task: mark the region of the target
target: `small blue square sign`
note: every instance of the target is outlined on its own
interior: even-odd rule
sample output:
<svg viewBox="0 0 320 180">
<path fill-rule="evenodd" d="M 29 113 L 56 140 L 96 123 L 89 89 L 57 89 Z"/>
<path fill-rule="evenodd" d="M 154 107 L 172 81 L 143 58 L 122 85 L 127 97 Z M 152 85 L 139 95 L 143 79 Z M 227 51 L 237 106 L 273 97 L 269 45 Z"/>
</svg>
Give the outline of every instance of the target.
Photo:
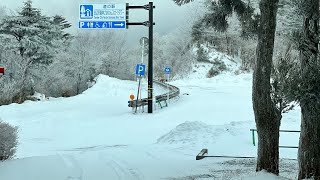
<svg viewBox="0 0 320 180">
<path fill-rule="evenodd" d="M 146 65 L 144 64 L 137 64 L 136 67 L 136 75 L 144 76 L 145 75 Z"/>
<path fill-rule="evenodd" d="M 164 71 L 166 75 L 167 74 L 170 74 L 171 72 L 171 71 L 170 67 L 166 67 Z"/>
<path fill-rule="evenodd" d="M 93 19 L 93 12 L 94 14 L 93 9 L 93 5 L 80 5 L 80 19 Z"/>
</svg>

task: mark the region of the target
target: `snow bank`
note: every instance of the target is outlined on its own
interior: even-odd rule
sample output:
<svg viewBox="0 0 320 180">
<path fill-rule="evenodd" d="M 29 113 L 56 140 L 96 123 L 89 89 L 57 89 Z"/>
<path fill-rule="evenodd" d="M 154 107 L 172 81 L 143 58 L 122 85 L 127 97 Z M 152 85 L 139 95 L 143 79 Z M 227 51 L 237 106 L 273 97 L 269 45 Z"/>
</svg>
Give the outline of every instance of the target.
<svg viewBox="0 0 320 180">
<path fill-rule="evenodd" d="M 223 128 L 214 128 L 213 126 L 197 121 L 191 122 L 187 121 L 187 122 L 180 124 L 175 128 L 168 133 L 164 135 L 157 140 L 157 143 L 162 144 L 196 144 L 204 141 L 204 139 L 212 141 L 222 134 L 226 130 Z M 208 143 L 207 141 L 206 144 Z"/>
</svg>

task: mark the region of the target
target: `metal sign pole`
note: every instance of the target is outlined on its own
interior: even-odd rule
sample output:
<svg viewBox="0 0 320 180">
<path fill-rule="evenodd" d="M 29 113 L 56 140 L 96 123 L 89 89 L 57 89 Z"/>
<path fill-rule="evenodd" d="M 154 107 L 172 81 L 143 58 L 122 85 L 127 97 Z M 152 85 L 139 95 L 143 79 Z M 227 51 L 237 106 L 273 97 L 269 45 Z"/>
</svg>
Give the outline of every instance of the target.
<svg viewBox="0 0 320 180">
<path fill-rule="evenodd" d="M 142 52 L 141 59 L 141 64 L 143 64 L 144 58 L 144 38 L 142 41 L 142 49 L 141 54 Z M 139 94 L 138 92 L 138 94 L 137 103 L 139 98 L 139 100 L 140 100 L 142 96 L 141 93 L 141 82 L 140 83 L 141 79 L 140 78 L 139 83 L 139 87 L 138 91 L 139 93 L 140 92 Z"/>
<path fill-rule="evenodd" d="M 153 2 L 148 2 L 150 3 L 144 6 L 129 6 L 128 2 L 126 5 L 127 16 L 126 14 L 126 26 L 127 28 L 132 25 L 141 25 L 149 27 L 149 47 L 148 66 L 148 113 L 152 113 L 153 109 L 153 25 L 155 25 L 155 23 L 153 21 L 153 8 L 155 8 L 155 6 L 153 6 Z M 143 22 L 129 22 L 128 17 L 129 19 L 129 9 L 145 9 L 149 11 L 149 21 Z"/>
<path fill-rule="evenodd" d="M 138 102 L 140 90 L 141 80 L 141 76 L 137 77 L 139 78 L 139 81 L 138 90 L 136 102 L 135 113 L 137 113 Z"/>
<path fill-rule="evenodd" d="M 142 41 L 142 52 L 141 50 L 142 54 L 141 58 L 141 62 L 143 65 L 144 55 L 144 45 L 145 47 L 144 38 Z"/>
<path fill-rule="evenodd" d="M 170 74 L 168 74 L 167 86 L 167 90 L 169 90 L 169 83 L 168 85 L 169 81 L 170 77 L 169 79 Z M 167 96 L 167 105 L 168 107 L 169 99 L 169 95 L 170 91 L 168 91 Z"/>
<path fill-rule="evenodd" d="M 149 48 L 148 65 L 148 113 L 152 113 L 153 109 L 153 2 L 149 2 Z"/>
</svg>

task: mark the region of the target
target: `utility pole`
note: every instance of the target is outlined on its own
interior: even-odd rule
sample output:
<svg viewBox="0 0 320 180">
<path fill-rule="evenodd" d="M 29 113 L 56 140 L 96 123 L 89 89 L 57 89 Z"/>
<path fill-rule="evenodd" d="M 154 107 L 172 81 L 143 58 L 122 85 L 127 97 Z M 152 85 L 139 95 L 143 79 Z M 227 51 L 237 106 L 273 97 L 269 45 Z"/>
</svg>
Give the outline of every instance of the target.
<svg viewBox="0 0 320 180">
<path fill-rule="evenodd" d="M 128 2 L 127 5 L 127 12 L 126 17 L 127 15 L 126 25 L 127 23 L 127 28 L 131 25 L 143 25 L 149 27 L 149 45 L 148 64 L 148 113 L 152 113 L 153 111 L 153 25 L 155 25 L 154 21 L 153 20 L 153 10 L 155 7 L 154 5 L 153 7 L 153 2 L 149 2 L 149 4 L 142 6 L 129 6 Z M 129 9 L 144 9 L 149 11 L 149 20 L 144 22 L 129 22 Z"/>
<path fill-rule="evenodd" d="M 152 113 L 153 109 L 153 8 L 150 8 L 151 7 L 153 7 L 153 2 L 149 2 L 149 50 L 148 63 L 148 113 Z"/>
</svg>

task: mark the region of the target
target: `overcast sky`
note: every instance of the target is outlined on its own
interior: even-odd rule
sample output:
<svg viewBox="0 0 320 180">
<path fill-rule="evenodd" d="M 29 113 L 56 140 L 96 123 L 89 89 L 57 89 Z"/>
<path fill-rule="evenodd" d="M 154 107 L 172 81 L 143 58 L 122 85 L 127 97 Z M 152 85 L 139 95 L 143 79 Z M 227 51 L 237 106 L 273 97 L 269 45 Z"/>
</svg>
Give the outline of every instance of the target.
<svg viewBox="0 0 320 180">
<path fill-rule="evenodd" d="M 195 2 L 189 4 L 184 6 L 180 7 L 174 4 L 172 0 L 153 0 L 154 4 L 157 7 L 154 11 L 154 20 L 156 24 L 154 31 L 162 35 L 169 33 L 175 30 L 181 26 L 184 26 L 192 23 L 201 10 L 199 7 L 199 3 Z M 73 32 L 77 32 L 77 23 L 80 3 L 104 3 L 108 2 L 121 3 L 128 3 L 131 5 L 143 5 L 148 4 L 149 0 L 33 0 L 34 6 L 43 10 L 44 14 L 52 16 L 57 14 L 62 15 L 68 19 L 74 26 L 72 30 Z M 111 30 L 114 31 L 126 31 L 128 41 L 138 41 L 139 37 L 148 35 L 148 28 L 141 26 L 132 26 L 127 30 Z M 148 20 L 148 11 L 144 10 L 130 10 L 130 22 L 143 22 Z M 23 0 L 1 0 L 0 5 L 5 6 L 10 9 L 14 10 L 18 10 L 23 4 Z"/>
</svg>

